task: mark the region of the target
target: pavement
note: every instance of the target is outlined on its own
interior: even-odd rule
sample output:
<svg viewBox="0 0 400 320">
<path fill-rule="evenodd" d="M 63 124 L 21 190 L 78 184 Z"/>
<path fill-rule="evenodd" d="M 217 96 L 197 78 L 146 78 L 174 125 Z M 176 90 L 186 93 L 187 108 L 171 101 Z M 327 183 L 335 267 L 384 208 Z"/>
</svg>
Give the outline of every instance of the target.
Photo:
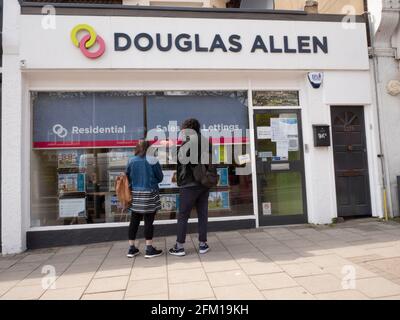
<svg viewBox="0 0 400 320">
<path fill-rule="evenodd" d="M 330 226 L 314 226 L 308 225 L 269 227 L 257 229 L 210 233 L 209 238 L 210 252 L 204 255 L 198 255 L 196 235 L 187 236 L 186 257 L 174 257 L 166 254 L 155 259 L 144 259 L 143 254 L 133 259 L 126 258 L 127 242 L 114 242 L 28 251 L 22 254 L 0 257 L 0 299 L 83 300 L 140 299 L 144 300 L 215 299 L 241 300 L 252 299 L 294 299 L 298 300 L 317 299 L 329 300 L 338 299 L 400 299 L 400 224 L 394 221 L 384 222 L 373 219 L 358 219 Z M 155 246 L 165 250 L 173 245 L 175 237 L 155 238 Z M 143 241 L 138 242 L 143 253 Z"/>
</svg>

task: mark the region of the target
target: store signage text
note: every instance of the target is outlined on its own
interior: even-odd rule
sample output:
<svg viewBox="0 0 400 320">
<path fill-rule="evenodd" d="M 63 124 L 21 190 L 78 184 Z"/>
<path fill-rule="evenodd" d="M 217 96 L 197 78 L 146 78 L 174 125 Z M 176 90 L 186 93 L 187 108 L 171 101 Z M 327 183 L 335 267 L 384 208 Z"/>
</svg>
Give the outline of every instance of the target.
<svg viewBox="0 0 400 320">
<path fill-rule="evenodd" d="M 233 34 L 224 39 L 220 34 L 216 34 L 208 44 L 201 40 L 201 34 L 192 34 L 182 33 L 175 36 L 171 33 L 165 34 L 158 33 L 154 36 L 148 33 L 140 33 L 132 37 L 125 33 L 114 33 L 114 51 L 126 51 L 134 47 L 136 50 L 144 52 L 156 49 L 161 52 L 168 52 L 174 48 L 182 52 L 214 52 L 216 51 L 237 53 L 243 51 L 243 45 L 241 41 L 241 36 L 237 34 Z M 303 36 L 291 37 L 287 36 L 277 37 L 273 35 L 264 36 L 256 35 L 252 44 L 251 48 L 247 49 L 252 53 L 258 52 L 271 53 L 296 53 L 315 54 L 321 52 L 328 55 L 328 38 L 325 36 L 321 37 L 313 36 Z"/>
<path fill-rule="evenodd" d="M 73 126 L 71 132 L 73 134 L 113 134 L 117 133 L 118 134 L 122 134 L 126 133 L 126 125 L 120 126 L 114 125 L 116 126 L 107 127 L 91 126 L 83 128 L 77 127 L 78 126 Z"/>
</svg>

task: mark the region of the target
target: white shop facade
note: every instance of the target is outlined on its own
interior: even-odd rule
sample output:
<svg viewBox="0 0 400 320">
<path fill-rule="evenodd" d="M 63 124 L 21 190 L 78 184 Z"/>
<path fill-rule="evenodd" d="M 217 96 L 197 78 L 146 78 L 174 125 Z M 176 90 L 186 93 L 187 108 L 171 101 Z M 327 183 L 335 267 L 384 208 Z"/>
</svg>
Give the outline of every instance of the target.
<svg viewBox="0 0 400 320">
<path fill-rule="evenodd" d="M 303 13 L 241 13 L 234 17 L 229 12 L 217 11 L 130 8 L 112 11 L 108 6 L 94 11 L 59 6 L 54 28 L 47 27 L 39 7 L 25 5 L 19 18 L 19 45 L 5 54 L 2 129 L 2 235 L 3 253 L 19 252 L 27 249 L 125 239 L 130 215 L 119 207 L 114 188 L 114 178 L 123 171 L 139 140 L 149 137 L 160 142 L 175 141 L 181 122 L 187 118 L 197 118 L 202 124 L 203 133 L 212 139 L 220 180 L 209 199 L 209 231 L 230 230 L 274 225 L 306 223 L 325 224 L 340 216 L 382 216 L 380 167 L 376 157 L 379 152 L 377 124 L 372 99 L 365 23 L 361 20 L 351 25 L 342 25 L 340 17 L 309 16 Z M 156 218 L 156 234 L 174 235 L 179 197 L 174 178 L 176 165 L 169 153 L 172 148 L 159 149 L 159 154 L 165 177 L 160 187 L 163 208 Z M 196 213 L 190 219 L 192 232 L 196 231 Z"/>
</svg>

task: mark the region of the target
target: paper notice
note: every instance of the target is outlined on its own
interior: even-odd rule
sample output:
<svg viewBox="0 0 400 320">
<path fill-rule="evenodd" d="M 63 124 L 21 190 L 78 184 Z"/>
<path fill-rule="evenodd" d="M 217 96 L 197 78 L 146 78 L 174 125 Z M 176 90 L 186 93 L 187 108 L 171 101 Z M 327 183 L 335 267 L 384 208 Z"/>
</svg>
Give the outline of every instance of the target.
<svg viewBox="0 0 400 320">
<path fill-rule="evenodd" d="M 288 147 L 288 151 L 298 151 L 299 149 L 298 138 L 289 138 L 288 143 L 289 144 Z"/>
<path fill-rule="evenodd" d="M 271 139 L 272 137 L 272 131 L 271 127 L 265 126 L 260 126 L 262 127 L 257 127 L 257 139 Z"/>
<path fill-rule="evenodd" d="M 287 119 L 289 120 L 287 134 L 290 135 L 298 135 L 298 132 L 297 119 Z"/>
<path fill-rule="evenodd" d="M 262 203 L 263 216 L 264 215 L 271 215 L 272 213 L 271 207 L 271 203 L 269 202 L 266 202 Z"/>
<path fill-rule="evenodd" d="M 272 152 L 268 152 L 268 151 L 266 152 L 258 152 L 258 157 L 261 158 L 271 158 L 273 157 L 273 153 Z"/>
<path fill-rule="evenodd" d="M 239 155 L 238 157 L 238 161 L 240 165 L 247 164 L 245 163 L 250 163 L 251 161 L 250 154 L 246 154 L 242 155 Z"/>
<path fill-rule="evenodd" d="M 277 157 L 286 158 L 288 158 L 289 146 L 289 141 L 287 140 L 283 141 L 277 141 L 276 144 L 277 153 L 276 154 Z"/>
<path fill-rule="evenodd" d="M 297 119 L 293 118 L 272 118 L 271 120 L 272 136 L 272 142 L 287 140 L 294 136 L 297 137 L 298 133 Z"/>
<path fill-rule="evenodd" d="M 281 126 L 281 119 L 277 118 L 271 118 L 272 140 L 274 142 L 278 141 L 287 140 L 287 136 L 285 130 L 283 126 Z"/>
</svg>

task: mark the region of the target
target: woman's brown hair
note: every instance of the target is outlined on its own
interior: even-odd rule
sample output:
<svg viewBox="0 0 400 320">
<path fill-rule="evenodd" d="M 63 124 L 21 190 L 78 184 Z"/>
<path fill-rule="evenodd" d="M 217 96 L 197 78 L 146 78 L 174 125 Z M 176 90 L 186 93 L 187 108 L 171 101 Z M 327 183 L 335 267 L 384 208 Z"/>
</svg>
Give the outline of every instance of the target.
<svg viewBox="0 0 400 320">
<path fill-rule="evenodd" d="M 135 150 L 135 155 L 141 157 L 142 157 L 146 156 L 147 150 L 150 148 L 151 144 L 149 141 L 145 140 L 140 140 Z"/>
</svg>

